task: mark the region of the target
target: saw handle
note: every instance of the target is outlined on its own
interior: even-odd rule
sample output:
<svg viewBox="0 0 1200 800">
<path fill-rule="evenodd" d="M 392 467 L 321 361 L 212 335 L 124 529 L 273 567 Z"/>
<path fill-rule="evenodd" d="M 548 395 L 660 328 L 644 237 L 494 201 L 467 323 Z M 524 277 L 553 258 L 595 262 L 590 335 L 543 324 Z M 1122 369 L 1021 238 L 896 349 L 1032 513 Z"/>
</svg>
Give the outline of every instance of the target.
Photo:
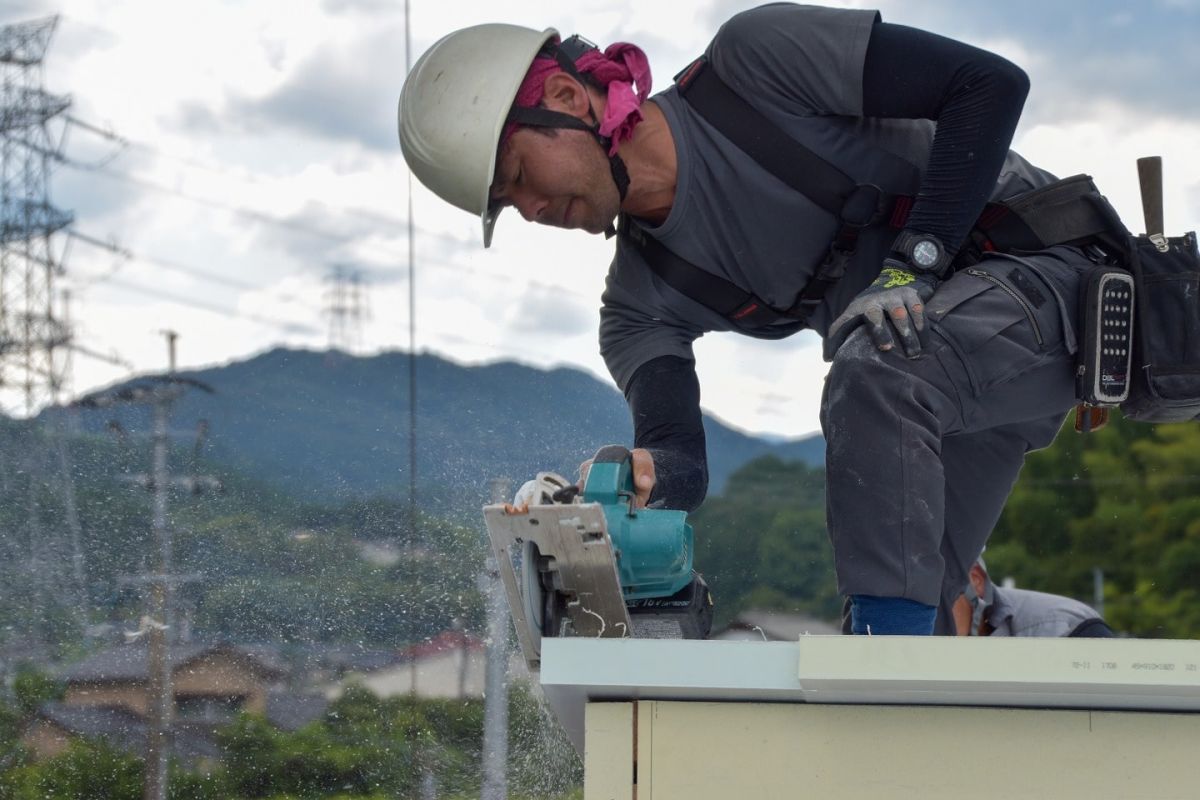
<svg viewBox="0 0 1200 800">
<path fill-rule="evenodd" d="M 607 445 L 600 448 L 593 457 L 593 463 L 618 463 L 631 462 L 632 455 L 629 449 L 622 445 Z"/>
<path fill-rule="evenodd" d="M 628 448 L 620 445 L 607 445 L 599 449 L 593 458 L 584 483 L 583 494 L 583 502 L 596 502 L 606 505 L 614 505 L 623 500 L 628 504 L 630 513 L 634 513 L 635 497 L 632 464 L 632 455 Z"/>
</svg>

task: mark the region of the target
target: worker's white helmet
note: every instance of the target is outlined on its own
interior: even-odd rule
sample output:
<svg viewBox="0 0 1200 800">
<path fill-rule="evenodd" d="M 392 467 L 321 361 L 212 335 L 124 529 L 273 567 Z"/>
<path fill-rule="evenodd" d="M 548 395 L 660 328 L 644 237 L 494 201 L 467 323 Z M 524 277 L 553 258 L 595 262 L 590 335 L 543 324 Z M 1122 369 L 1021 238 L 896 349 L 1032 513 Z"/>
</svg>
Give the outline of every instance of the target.
<svg viewBox="0 0 1200 800">
<path fill-rule="evenodd" d="M 399 101 L 398 118 L 400 146 L 410 169 L 422 183 L 445 201 L 482 218 L 484 246 L 489 247 L 498 209 L 489 207 L 489 191 L 493 180 L 499 140 L 514 99 L 536 55 L 547 42 L 559 35 L 553 28 L 540 31 L 513 25 L 496 23 L 474 26 L 453 32 L 435 43 L 421 56 L 406 79 Z"/>
</svg>

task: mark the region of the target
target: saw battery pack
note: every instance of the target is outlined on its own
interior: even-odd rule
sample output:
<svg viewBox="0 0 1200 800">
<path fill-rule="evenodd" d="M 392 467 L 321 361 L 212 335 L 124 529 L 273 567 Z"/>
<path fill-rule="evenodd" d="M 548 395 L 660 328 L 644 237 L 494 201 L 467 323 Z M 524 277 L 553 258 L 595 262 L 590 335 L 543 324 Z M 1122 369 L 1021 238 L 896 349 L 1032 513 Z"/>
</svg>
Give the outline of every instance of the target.
<svg viewBox="0 0 1200 800">
<path fill-rule="evenodd" d="M 1097 267 L 1091 274 L 1083 289 L 1082 304 L 1083 334 L 1077 367 L 1077 392 L 1080 400 L 1091 406 L 1115 406 L 1126 400 L 1129 395 L 1133 352 L 1135 289 L 1133 276 L 1128 271 L 1109 267 Z"/>
<path fill-rule="evenodd" d="M 629 600 L 626 604 L 633 630 L 633 636 L 637 638 L 678 639 L 706 639 L 711 630 L 713 617 L 713 600 L 707 585 L 699 573 L 693 572 L 691 581 L 672 596 Z"/>
</svg>

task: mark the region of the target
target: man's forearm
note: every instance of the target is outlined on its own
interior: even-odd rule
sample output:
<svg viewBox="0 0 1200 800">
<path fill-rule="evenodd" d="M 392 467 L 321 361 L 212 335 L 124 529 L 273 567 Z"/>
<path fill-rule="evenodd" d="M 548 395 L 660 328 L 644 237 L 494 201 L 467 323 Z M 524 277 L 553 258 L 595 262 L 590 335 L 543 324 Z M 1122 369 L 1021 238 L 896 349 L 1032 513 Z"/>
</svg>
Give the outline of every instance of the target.
<svg viewBox="0 0 1200 800">
<path fill-rule="evenodd" d="M 653 457 L 656 481 L 650 503 L 691 512 L 703 501 L 707 488 L 705 437 L 699 403 L 699 386 L 693 362 L 673 356 L 663 356 L 646 363 L 637 370 L 627 386 L 625 394 L 632 414 L 636 447 L 647 448 Z"/>
<path fill-rule="evenodd" d="M 910 230 L 936 235 L 952 254 L 958 249 L 994 188 L 1029 89 L 1028 77 L 1019 67 L 996 55 L 947 38 L 904 26 L 882 23 L 875 25 L 867 53 L 863 79 L 864 115 L 871 117 L 920 118 L 936 120 L 937 127 L 925 176 L 906 226 Z"/>
</svg>

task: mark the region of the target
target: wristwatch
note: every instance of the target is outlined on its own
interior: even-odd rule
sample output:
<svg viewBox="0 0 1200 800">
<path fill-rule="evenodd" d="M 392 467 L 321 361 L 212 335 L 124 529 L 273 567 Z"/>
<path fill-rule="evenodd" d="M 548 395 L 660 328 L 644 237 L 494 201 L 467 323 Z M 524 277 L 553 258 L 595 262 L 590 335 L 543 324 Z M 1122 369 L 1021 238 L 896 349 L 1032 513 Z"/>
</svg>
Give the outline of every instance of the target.
<svg viewBox="0 0 1200 800">
<path fill-rule="evenodd" d="M 944 272 L 950 260 L 943 245 L 937 237 L 927 234 L 902 231 L 893 242 L 892 251 L 904 262 L 919 271 L 930 272 L 940 275 Z"/>
</svg>

